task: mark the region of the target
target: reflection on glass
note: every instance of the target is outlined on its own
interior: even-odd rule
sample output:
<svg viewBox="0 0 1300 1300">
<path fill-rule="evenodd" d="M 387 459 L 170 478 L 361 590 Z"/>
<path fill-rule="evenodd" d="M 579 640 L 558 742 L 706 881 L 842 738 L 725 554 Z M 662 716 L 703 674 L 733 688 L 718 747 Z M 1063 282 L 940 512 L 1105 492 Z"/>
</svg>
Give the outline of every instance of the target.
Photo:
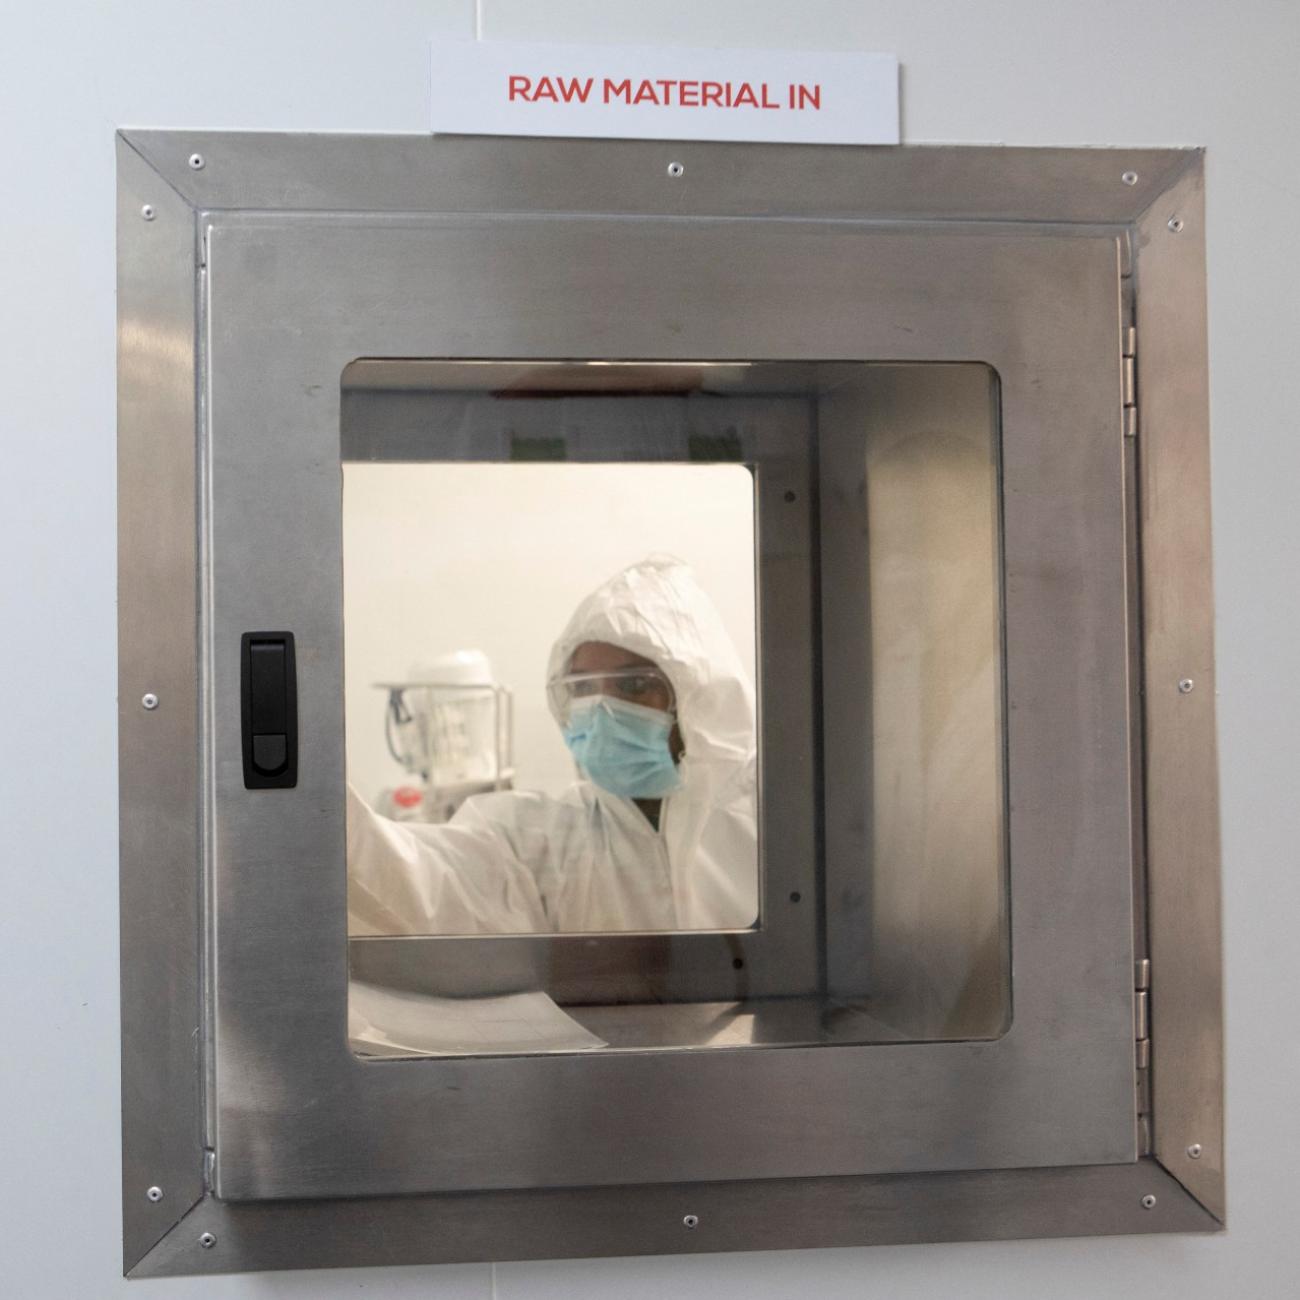
<svg viewBox="0 0 1300 1300">
<path fill-rule="evenodd" d="M 947 367 L 929 379 L 924 399 L 900 384 L 876 389 L 878 430 L 865 447 L 871 611 L 871 719 L 875 941 L 874 981 L 878 1002 L 888 998 L 888 1014 L 923 1037 L 976 1037 L 1004 1024 L 1008 1007 L 1003 852 L 1001 620 L 995 450 L 987 417 L 991 376 L 980 367 Z"/>
<path fill-rule="evenodd" d="M 1009 966 L 1004 839 L 1001 553 L 996 376 L 983 365 L 866 366 L 824 403 L 822 427 L 823 582 L 834 587 L 836 599 L 824 602 L 828 819 L 828 893 L 841 902 L 827 917 L 829 986 L 841 998 L 868 997 L 873 1014 L 918 1039 L 990 1037 L 1002 1032 L 1009 1018 Z"/>
<path fill-rule="evenodd" d="M 342 437 L 351 1041 L 365 1057 L 996 1038 L 1010 1022 L 998 379 L 985 365 L 425 362 L 360 360 L 344 376 Z M 763 863 L 759 870 L 755 674 L 759 593 L 763 610 Z"/>
<path fill-rule="evenodd" d="M 348 824 L 350 932 L 363 935 L 729 930 L 751 926 L 758 914 L 752 587 L 752 478 L 741 466 L 347 465 L 344 478 L 349 763 Z M 662 552 L 637 560 L 591 586 L 564 622 L 563 598 L 621 551 L 674 538 L 694 545 L 732 599 L 728 623 L 690 564 Z M 503 534 L 515 542 L 504 564 L 471 553 L 479 539 L 489 553 Z M 474 537 L 462 532 L 452 502 L 473 502 Z M 545 516 L 522 546 L 522 512 Z M 748 645 L 752 664 L 743 663 L 736 644 Z"/>
</svg>

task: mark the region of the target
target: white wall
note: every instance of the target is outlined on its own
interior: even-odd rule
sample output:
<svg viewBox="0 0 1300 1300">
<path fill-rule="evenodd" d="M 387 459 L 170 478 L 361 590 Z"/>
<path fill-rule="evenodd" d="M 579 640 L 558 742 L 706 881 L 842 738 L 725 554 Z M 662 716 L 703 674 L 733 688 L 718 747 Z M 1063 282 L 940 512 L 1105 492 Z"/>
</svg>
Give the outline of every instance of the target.
<svg viewBox="0 0 1300 1300">
<path fill-rule="evenodd" d="M 903 61 L 906 140 L 1072 144 L 1203 144 L 1209 147 L 1210 294 L 1228 993 L 1230 1233 L 1214 1238 L 1012 1243 L 252 1277 L 137 1284 L 131 1295 L 229 1297 L 299 1296 L 576 1297 L 945 1297 L 1284 1297 L 1296 1294 L 1300 1051 L 1296 1035 L 1300 726 L 1296 657 L 1300 377 L 1300 162 L 1295 141 L 1300 17 L 1285 0 L 1004 0 L 1000 3 L 826 0 L 483 0 L 485 36 L 895 50 Z M 115 842 L 113 127 L 127 125 L 415 132 L 425 128 L 427 40 L 473 32 L 473 0 L 221 1 L 9 2 L 1 26 L 0 422 L 5 444 L 0 510 L 6 552 L 0 670 L 5 736 L 2 779 L 6 893 L 0 919 L 6 1061 L 0 1072 L 0 1286 L 23 1300 L 126 1295 L 118 1270 L 117 972 Z"/>
<path fill-rule="evenodd" d="M 621 569 L 658 552 L 686 560 L 713 601 L 753 681 L 754 619 L 753 477 L 740 465 L 666 464 L 420 464 L 348 463 L 344 468 L 343 506 L 347 760 L 349 779 L 366 799 L 404 779 L 403 769 L 388 754 L 383 735 L 385 696 L 372 683 L 405 679 L 413 666 L 460 649 L 481 649 L 491 661 L 496 680 L 514 692 L 516 786 L 556 793 L 574 780 L 574 766 L 547 706 L 545 690 L 549 650 L 581 599 Z"/>
</svg>

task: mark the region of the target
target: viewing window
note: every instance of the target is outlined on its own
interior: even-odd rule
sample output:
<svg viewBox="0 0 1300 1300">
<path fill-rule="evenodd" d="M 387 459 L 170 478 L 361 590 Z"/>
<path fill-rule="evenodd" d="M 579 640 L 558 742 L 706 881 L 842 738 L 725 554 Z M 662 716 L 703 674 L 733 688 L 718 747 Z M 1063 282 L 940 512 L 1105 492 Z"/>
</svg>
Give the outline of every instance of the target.
<svg viewBox="0 0 1300 1300">
<path fill-rule="evenodd" d="M 753 477 L 745 465 L 654 463 L 351 463 L 344 466 L 346 730 L 352 814 L 353 933 L 496 934 L 746 928 L 757 918 L 758 874 L 755 773 Z"/>
<path fill-rule="evenodd" d="M 995 1037 L 1009 1021 L 997 378 L 983 365 L 545 363 L 360 360 L 344 372 L 342 445 L 351 1038 L 362 1056 Z"/>
</svg>

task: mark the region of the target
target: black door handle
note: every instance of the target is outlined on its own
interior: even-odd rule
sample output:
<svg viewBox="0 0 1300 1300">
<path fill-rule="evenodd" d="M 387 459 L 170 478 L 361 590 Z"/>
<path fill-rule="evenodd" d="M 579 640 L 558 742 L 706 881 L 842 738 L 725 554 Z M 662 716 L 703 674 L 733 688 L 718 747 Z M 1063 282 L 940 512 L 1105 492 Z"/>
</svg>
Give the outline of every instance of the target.
<svg viewBox="0 0 1300 1300">
<path fill-rule="evenodd" d="M 291 788 L 297 785 L 297 726 L 295 654 L 293 633 L 284 632 L 251 632 L 242 634 L 241 646 L 242 745 L 245 788 L 252 789 Z"/>
</svg>

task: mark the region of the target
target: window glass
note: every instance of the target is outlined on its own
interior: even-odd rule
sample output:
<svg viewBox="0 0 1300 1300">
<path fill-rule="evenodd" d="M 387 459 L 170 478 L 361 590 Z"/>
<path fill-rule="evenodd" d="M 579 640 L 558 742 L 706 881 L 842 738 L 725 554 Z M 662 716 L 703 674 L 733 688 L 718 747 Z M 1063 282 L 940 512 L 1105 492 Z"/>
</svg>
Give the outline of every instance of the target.
<svg viewBox="0 0 1300 1300">
<path fill-rule="evenodd" d="M 496 934 L 741 928 L 756 919 L 753 478 L 744 466 L 731 464 L 353 463 L 344 465 L 345 647 L 353 934 Z"/>
<path fill-rule="evenodd" d="M 342 445 L 351 1031 L 359 1055 L 385 1056 L 993 1038 L 1010 1024 L 998 379 L 985 365 L 358 361 L 344 373 Z"/>
</svg>

